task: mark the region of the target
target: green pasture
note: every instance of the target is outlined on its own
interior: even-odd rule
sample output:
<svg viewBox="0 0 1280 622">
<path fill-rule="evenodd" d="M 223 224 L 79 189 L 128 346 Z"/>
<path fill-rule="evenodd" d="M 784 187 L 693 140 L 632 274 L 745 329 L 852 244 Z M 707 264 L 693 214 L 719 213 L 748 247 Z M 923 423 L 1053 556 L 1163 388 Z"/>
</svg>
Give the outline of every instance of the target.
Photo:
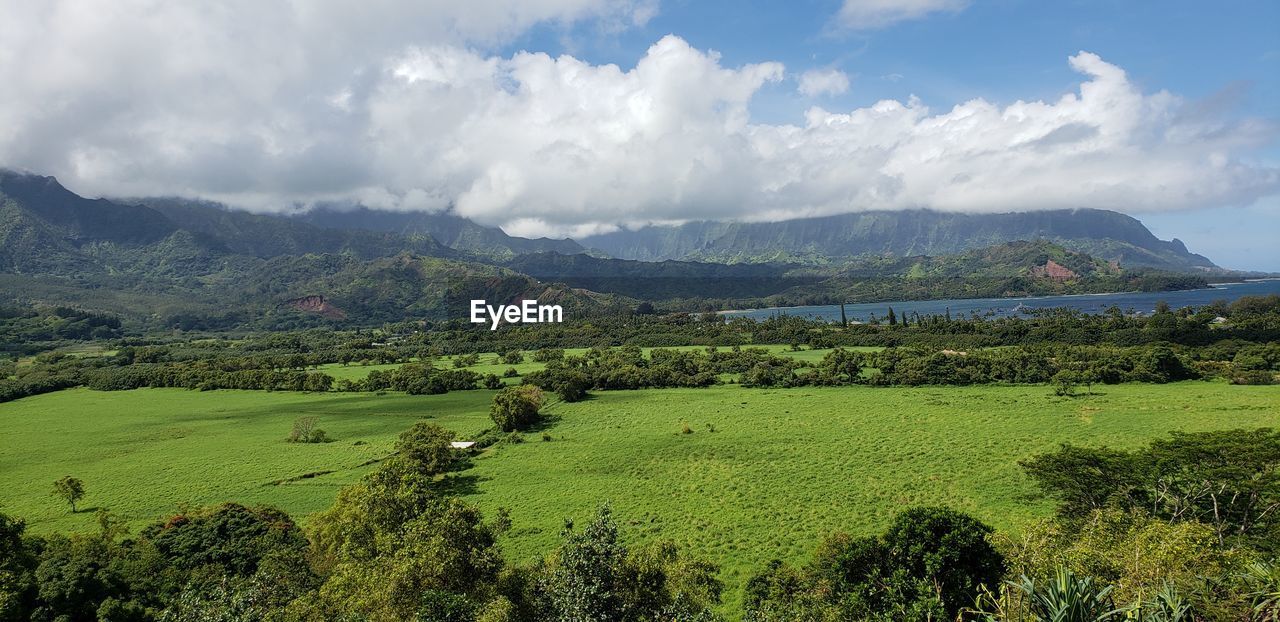
<svg viewBox="0 0 1280 622">
<path fill-rule="evenodd" d="M 1095 395 L 1060 399 L 1044 386 L 1005 386 L 914 388 L 811 388 L 764 390 L 727 387 L 598 393 L 589 402 L 553 405 L 550 443 L 531 433 L 523 444 L 495 448 L 463 476 L 474 491 L 469 497 L 486 509 L 509 507 L 515 526 L 506 543 L 509 558 L 523 561 L 553 548 L 565 519 L 586 520 L 600 503 L 610 502 L 629 540 L 670 539 L 721 565 L 730 601 L 737 601 L 742 583 L 772 558 L 805 561 L 822 534 L 838 529 L 864 535 L 885 526 L 894 512 L 909 505 L 942 504 L 970 513 L 1004 530 L 1052 512 L 1052 503 L 1034 497 L 1035 489 L 1016 462 L 1064 443 L 1134 447 L 1175 430 L 1191 431 L 1280 425 L 1280 387 L 1243 387 L 1220 383 L 1192 382 L 1169 385 L 1126 385 L 1095 388 Z M 681 433 L 686 422 L 693 433 Z"/>
<path fill-rule="evenodd" d="M 198 392 L 179 389 L 145 389 L 123 392 L 101 392 L 77 388 L 0 405 L 0 511 L 24 517 L 35 532 L 86 529 L 94 524 L 92 508 L 107 508 L 136 525 L 156 520 L 184 505 L 202 505 L 228 501 L 273 504 L 299 517 L 327 507 L 340 487 L 357 480 L 372 467 L 371 462 L 387 455 L 399 433 L 424 416 L 466 436 L 487 427 L 492 391 L 470 391 L 427 397 L 398 394 L 321 394 L 237 391 Z M 50 494 L 54 480 L 66 474 L 82 479 L 88 491 L 77 515 Z M 335 442 L 321 444 L 298 444 L 285 442 L 295 419 L 312 415 Z"/>
<path fill-rule="evenodd" d="M 1280 387 L 1187 382 L 1170 385 L 1095 386 L 1093 395 L 1059 399 L 1045 386 L 748 389 L 733 385 L 696 389 L 597 392 L 584 403 L 552 403 L 546 428 L 524 434 L 524 443 L 499 445 L 474 460 L 472 468 L 452 475 L 452 488 L 487 510 L 510 508 L 514 527 L 502 542 L 510 559 L 521 562 L 551 550 L 566 519 L 585 521 L 601 503 L 610 502 L 629 542 L 668 538 L 722 565 L 730 610 L 736 608 L 742 582 L 771 558 L 804 561 L 822 534 L 838 529 L 863 534 L 883 527 L 897 509 L 913 504 L 947 504 L 1007 530 L 1052 511 L 1020 471 L 1016 461 L 1064 443 L 1134 447 L 1171 432 L 1280 425 Z M 75 389 L 0 405 L 0 509 L 26 518 L 35 532 L 91 528 L 92 512 L 73 513 L 50 494 L 53 480 L 67 474 L 83 479 L 88 491 L 81 508 L 108 508 L 137 526 L 181 507 L 231 501 L 274 504 L 300 518 L 329 505 L 339 487 L 356 480 L 389 451 L 398 433 L 423 416 L 466 435 L 486 427 L 491 391 L 467 391 L 435 396 L 282 393 L 159 389 L 107 393 Z M 285 443 L 293 419 L 313 415 L 336 442 L 314 445 Z"/>
</svg>

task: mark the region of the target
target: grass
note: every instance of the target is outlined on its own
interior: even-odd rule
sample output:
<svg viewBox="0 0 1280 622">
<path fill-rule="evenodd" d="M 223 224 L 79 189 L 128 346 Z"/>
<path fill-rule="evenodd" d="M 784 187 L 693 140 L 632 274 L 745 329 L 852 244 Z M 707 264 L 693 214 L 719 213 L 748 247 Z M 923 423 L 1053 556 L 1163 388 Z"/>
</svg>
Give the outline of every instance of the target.
<svg viewBox="0 0 1280 622">
<path fill-rule="evenodd" d="M 972 514 L 1002 530 L 1051 513 L 1051 503 L 1033 497 L 1034 489 L 1016 462 L 1064 443 L 1134 447 L 1170 432 L 1280 425 L 1280 387 L 1244 387 L 1198 382 L 1172 385 L 1128 385 L 1097 388 L 1097 394 L 1074 399 L 1053 397 L 1044 386 L 898 389 L 854 388 L 754 390 L 731 386 L 702 389 L 602 393 L 587 402 L 555 405 L 556 422 L 549 430 L 554 440 L 502 447 L 476 461 L 472 500 L 489 510 L 503 505 L 511 510 L 515 529 L 505 542 L 510 559 L 525 560 L 553 548 L 564 519 L 586 520 L 600 503 L 610 502 L 629 540 L 670 539 L 722 565 L 729 610 L 737 610 L 742 583 L 772 558 L 804 562 L 823 533 L 839 530 L 865 535 L 886 525 L 895 511 L 913 504 L 944 504 Z M 682 434 L 685 421 L 695 433 Z"/>
<path fill-rule="evenodd" d="M 23 516 L 35 532 L 88 529 L 94 522 L 92 509 L 104 506 L 136 526 L 160 518 L 183 505 L 202 505 L 228 501 L 273 504 L 299 517 L 327 507 L 340 487 L 355 481 L 373 467 L 368 463 L 388 454 L 398 434 L 424 416 L 465 435 L 487 427 L 491 391 L 458 392 L 429 398 L 394 394 L 317 394 L 234 391 L 198 392 L 175 389 L 146 389 L 124 392 L 100 392 L 72 389 L 0 405 L 0 511 Z M 71 514 L 65 504 L 51 496 L 52 482 L 65 474 L 83 479 L 88 491 L 78 514 Z M 284 442 L 295 418 L 312 415 L 335 442 L 320 444 L 293 444 Z M 318 473 L 325 474 L 279 484 L 274 482 Z"/>
<path fill-rule="evenodd" d="M 1016 461 L 1064 443 L 1136 447 L 1170 432 L 1280 425 L 1280 388 L 1190 382 L 1170 385 L 1108 385 L 1080 398 L 1058 398 L 1045 386 L 996 386 L 957 388 L 811 388 L 756 391 L 735 386 L 598 393 L 584 403 L 551 405 L 550 442 L 535 440 L 492 448 L 456 477 L 455 488 L 488 511 L 509 507 L 515 528 L 502 541 L 509 559 L 521 562 L 550 551 L 566 518 L 584 522 L 602 502 L 611 503 L 628 542 L 668 538 L 721 565 L 728 611 L 737 610 L 742 582 L 771 558 L 805 561 L 822 534 L 841 529 L 862 535 L 884 527 L 897 509 L 914 504 L 947 504 L 1003 529 L 1013 529 L 1052 510 L 1021 473 Z M 68 474 L 84 479 L 89 492 L 81 507 L 107 507 L 135 523 L 156 520 L 180 506 L 232 501 L 275 504 L 299 518 L 328 506 L 337 490 L 369 470 L 368 462 L 387 454 L 397 434 L 423 415 L 464 434 L 485 428 L 491 391 L 458 392 L 439 396 L 210 392 L 156 389 L 107 393 L 76 389 L 0 405 L 0 508 L 28 519 L 35 532 L 90 528 L 91 512 L 72 513 L 50 494 L 53 480 Z M 295 417 L 312 414 L 337 442 L 320 445 L 294 445 L 283 442 Z M 278 484 L 272 482 L 324 471 L 325 475 Z"/>
</svg>

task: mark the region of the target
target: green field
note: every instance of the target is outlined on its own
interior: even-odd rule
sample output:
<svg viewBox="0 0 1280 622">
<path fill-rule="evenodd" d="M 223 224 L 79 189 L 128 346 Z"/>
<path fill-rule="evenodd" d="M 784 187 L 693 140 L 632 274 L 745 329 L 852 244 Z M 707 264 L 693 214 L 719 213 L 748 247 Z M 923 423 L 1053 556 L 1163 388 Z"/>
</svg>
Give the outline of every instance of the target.
<svg viewBox="0 0 1280 622">
<path fill-rule="evenodd" d="M 398 394 L 317 394 L 239 391 L 196 392 L 179 389 L 142 389 L 123 393 L 72 389 L 0 405 L 0 511 L 23 516 L 35 531 L 88 529 L 93 523 L 92 511 L 69 515 L 66 505 L 49 495 L 53 479 L 70 474 L 83 480 L 88 491 L 81 508 L 106 507 L 136 525 L 159 518 L 184 504 L 199 505 L 231 500 L 274 504 L 295 515 L 304 515 L 327 507 L 340 487 L 356 480 L 371 468 L 368 462 L 388 455 L 397 435 L 423 416 L 465 435 L 487 427 L 492 391 L 457 392 L 428 398 Z M 294 419 L 312 415 L 336 442 L 321 444 L 285 443 Z M 278 484 L 272 482 L 326 471 L 330 474 Z"/>
<path fill-rule="evenodd" d="M 1092 396 L 1057 398 L 1044 386 L 750 389 L 735 386 L 598 393 L 584 403 L 551 405 L 550 442 L 531 432 L 524 443 L 493 448 L 458 475 L 456 488 L 487 510 L 509 507 L 515 527 L 503 544 L 511 560 L 522 561 L 552 549 L 565 518 L 586 519 L 603 501 L 611 503 L 628 539 L 669 538 L 722 565 L 731 607 L 745 578 L 772 557 L 805 560 L 822 533 L 840 529 L 864 533 L 884 526 L 895 510 L 909 504 L 947 504 L 1007 530 L 1049 512 L 1015 462 L 1066 442 L 1131 448 L 1171 432 L 1280 425 L 1280 387 L 1190 382 L 1167 385 L 1096 386 Z M 228 500 L 274 504 L 300 517 L 327 506 L 337 489 L 372 468 L 365 463 L 386 454 L 398 432 L 425 415 L 465 435 L 486 426 L 490 390 L 431 396 L 160 390 L 105 393 L 77 389 L 0 405 L 0 507 L 28 519 L 36 532 L 89 527 L 90 512 L 73 515 L 49 493 L 53 479 L 68 474 L 83 478 L 89 491 L 83 507 L 107 507 L 136 523 L 157 518 L 183 504 L 204 504 Z M 313 414 L 337 442 L 321 445 L 295 445 L 283 442 L 294 417 Z M 334 472 L 278 485 L 275 481 L 324 470 Z M 686 421 L 694 433 L 680 433 Z"/>
</svg>

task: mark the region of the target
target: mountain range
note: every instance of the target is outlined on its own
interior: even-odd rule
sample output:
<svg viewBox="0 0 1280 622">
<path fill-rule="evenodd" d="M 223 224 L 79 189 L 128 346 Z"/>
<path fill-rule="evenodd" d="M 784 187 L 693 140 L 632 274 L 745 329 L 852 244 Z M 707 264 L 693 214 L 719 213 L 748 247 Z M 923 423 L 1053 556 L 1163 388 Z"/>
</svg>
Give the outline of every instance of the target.
<svg viewBox="0 0 1280 622">
<path fill-rule="evenodd" d="M 698 221 L 676 226 L 651 226 L 582 238 L 581 243 L 618 258 L 654 261 L 669 259 L 731 263 L 785 262 L 830 263 L 866 255 L 904 256 L 923 255 L 946 255 L 1019 240 L 1045 240 L 1126 266 L 1181 270 L 1211 269 L 1217 267 L 1207 258 L 1190 252 L 1180 240 L 1161 241 L 1136 219 L 1111 210 L 1075 209 L 1015 213 L 971 214 L 921 210 L 860 212 L 826 217 L 763 223 Z"/>
<path fill-rule="evenodd" d="M 1215 268 L 1206 258 L 1188 252 L 1179 241 L 1159 241 L 1134 218 L 1099 210 L 970 216 L 926 212 L 872 213 L 765 224 L 695 223 L 679 227 L 655 227 L 588 238 L 588 246 L 569 240 L 519 238 L 450 213 L 422 214 L 324 208 L 297 215 L 254 214 L 205 201 L 180 198 L 88 199 L 69 191 L 54 178 L 0 170 L 0 303 L 66 305 L 116 313 L 151 326 L 213 329 L 313 324 L 318 320 L 362 324 L 415 319 L 460 319 L 470 298 L 504 303 L 530 297 L 563 305 L 568 312 L 585 314 L 634 309 L 642 301 L 662 302 L 668 309 L 702 310 L 747 305 L 819 304 L 829 302 L 1182 288 L 1203 285 L 1203 279 L 1152 271 L 1149 266 L 1186 273 Z"/>
</svg>

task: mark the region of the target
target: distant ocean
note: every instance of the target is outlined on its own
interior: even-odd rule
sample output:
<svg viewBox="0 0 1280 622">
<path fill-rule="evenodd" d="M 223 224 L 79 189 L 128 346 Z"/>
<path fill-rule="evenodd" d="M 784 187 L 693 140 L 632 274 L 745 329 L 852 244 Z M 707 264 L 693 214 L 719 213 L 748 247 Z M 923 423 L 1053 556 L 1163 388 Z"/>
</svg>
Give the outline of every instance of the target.
<svg viewBox="0 0 1280 622">
<path fill-rule="evenodd" d="M 1113 306 L 1125 312 L 1151 313 L 1159 301 L 1166 301 L 1173 309 L 1202 306 L 1220 300 L 1231 301 L 1244 296 L 1280 294 L 1280 279 L 1267 279 L 1217 285 L 1211 288 L 1173 292 L 1094 294 L 1016 298 L 957 299 L 917 301 L 898 301 L 852 304 L 845 304 L 846 315 L 850 321 L 868 321 L 873 313 L 878 318 L 885 318 L 889 307 L 893 307 L 895 314 L 943 315 L 949 311 L 953 317 L 968 316 L 974 313 L 984 316 L 1006 317 L 1019 314 L 1027 310 L 1065 307 L 1092 314 L 1101 313 Z M 784 307 L 725 312 L 729 316 L 762 319 L 781 314 L 833 321 L 840 321 L 841 311 L 839 304 L 813 306 Z"/>
</svg>

